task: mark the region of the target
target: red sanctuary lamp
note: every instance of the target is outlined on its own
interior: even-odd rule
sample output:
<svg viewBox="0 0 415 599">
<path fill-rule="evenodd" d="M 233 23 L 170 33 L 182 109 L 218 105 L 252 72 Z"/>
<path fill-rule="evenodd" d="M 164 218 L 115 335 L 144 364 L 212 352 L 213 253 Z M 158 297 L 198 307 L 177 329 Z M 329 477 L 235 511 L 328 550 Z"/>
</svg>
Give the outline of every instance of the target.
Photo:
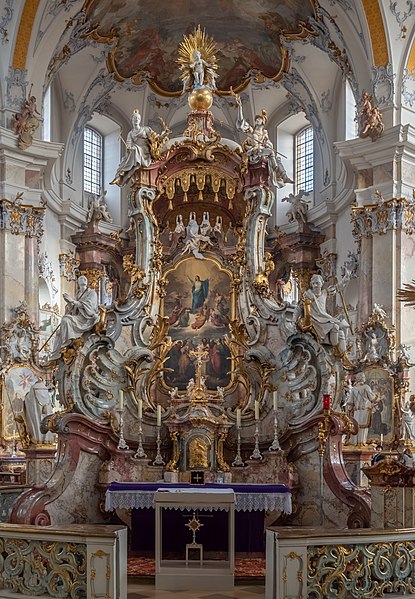
<svg viewBox="0 0 415 599">
<path fill-rule="evenodd" d="M 329 413 L 330 412 L 330 408 L 331 398 L 330 394 L 323 394 L 323 410 L 325 413 Z"/>
</svg>

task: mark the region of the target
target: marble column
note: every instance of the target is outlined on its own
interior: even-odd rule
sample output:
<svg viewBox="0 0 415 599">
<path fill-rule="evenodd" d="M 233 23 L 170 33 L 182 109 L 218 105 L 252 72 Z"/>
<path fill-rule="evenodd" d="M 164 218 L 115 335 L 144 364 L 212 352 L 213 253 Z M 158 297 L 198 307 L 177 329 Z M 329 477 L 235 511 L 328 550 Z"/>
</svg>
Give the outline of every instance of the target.
<svg viewBox="0 0 415 599">
<path fill-rule="evenodd" d="M 25 299 L 25 239 L 24 235 L 13 235 L 10 230 L 0 229 L 0 324 L 11 320 L 11 308 L 14 308 L 21 301 Z"/>
<path fill-rule="evenodd" d="M 414 236 L 415 232 L 415 213 L 413 207 L 414 203 L 412 191 L 415 186 L 415 157 L 412 147 L 413 127 L 391 127 L 374 143 L 367 139 L 355 139 L 337 143 L 336 147 L 347 168 L 355 172 L 355 195 L 352 210 L 353 235 L 361 250 L 361 271 L 359 277 L 358 326 L 366 323 L 375 303 L 383 306 L 392 325 L 396 327 L 396 343 L 414 344 L 415 310 L 405 307 L 397 300 L 397 291 L 412 280 L 415 264 Z"/>
<path fill-rule="evenodd" d="M 24 280 L 25 292 L 24 296 L 27 306 L 27 311 L 30 319 L 35 325 L 39 325 L 39 260 L 38 239 L 35 237 L 31 237 L 25 236 L 25 254 L 24 259 L 25 276 Z"/>
<path fill-rule="evenodd" d="M 0 324 L 11 319 L 10 309 L 15 307 L 22 301 L 27 302 L 29 318 L 36 324 L 38 323 L 39 301 L 38 286 L 39 282 L 38 271 L 39 243 L 43 235 L 45 206 L 44 201 L 44 190 L 49 180 L 52 168 L 64 145 L 34 139 L 32 145 L 24 151 L 17 148 L 15 133 L 0 126 L 0 285 Z"/>
</svg>

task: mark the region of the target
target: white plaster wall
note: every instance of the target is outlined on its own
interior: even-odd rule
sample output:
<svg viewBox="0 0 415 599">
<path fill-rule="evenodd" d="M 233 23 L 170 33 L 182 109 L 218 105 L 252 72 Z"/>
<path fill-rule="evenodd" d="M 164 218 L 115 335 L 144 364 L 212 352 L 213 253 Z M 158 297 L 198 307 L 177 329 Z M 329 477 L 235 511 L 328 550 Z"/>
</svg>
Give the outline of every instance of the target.
<svg viewBox="0 0 415 599">
<path fill-rule="evenodd" d="M 55 302 L 60 303 L 61 286 L 61 282 L 59 262 L 59 254 L 61 253 L 60 244 L 60 223 L 57 215 L 50 210 L 46 210 L 44 222 L 44 233 L 41 244 L 41 252 L 46 252 L 49 260 L 52 264 L 53 270 L 55 277 L 55 284 L 59 290 L 55 298 Z"/>
<path fill-rule="evenodd" d="M 415 308 L 407 306 L 400 302 L 396 302 L 396 318 L 399 331 L 399 338 L 397 341 L 407 345 L 412 345 L 410 352 L 411 358 L 411 362 L 415 362 Z M 400 282 L 399 287 L 403 287 L 405 283 L 410 283 L 414 280 L 415 266 L 415 235 L 410 235 L 402 234 L 401 240 Z"/>
<path fill-rule="evenodd" d="M 116 185 L 110 185 L 110 182 L 114 177 L 121 158 L 119 134 L 119 130 L 107 135 L 104 142 L 104 171 L 103 176 L 104 184 L 104 188 L 107 192 L 106 201 L 109 211 L 113 217 L 114 221 L 114 224 L 121 225 L 122 223 L 121 210 L 121 189 Z"/>
<path fill-rule="evenodd" d="M 336 239 L 337 261 L 337 274 L 339 281 L 341 277 L 341 268 L 347 259 L 348 253 L 349 251 L 357 253 L 358 247 L 352 235 L 351 212 L 351 207 L 349 207 L 338 215 L 336 226 Z M 352 279 L 345 290 L 344 296 L 347 303 L 356 308 L 358 301 L 358 283 L 356 279 Z"/>
<path fill-rule="evenodd" d="M 396 278 L 397 274 L 396 265 L 396 231 L 388 231 L 383 235 L 374 235 L 372 240 L 373 246 L 373 263 L 372 286 L 372 296 L 373 302 L 382 305 L 387 313 L 393 314 L 396 303 Z M 393 316 L 393 325 L 395 320 Z"/>
</svg>

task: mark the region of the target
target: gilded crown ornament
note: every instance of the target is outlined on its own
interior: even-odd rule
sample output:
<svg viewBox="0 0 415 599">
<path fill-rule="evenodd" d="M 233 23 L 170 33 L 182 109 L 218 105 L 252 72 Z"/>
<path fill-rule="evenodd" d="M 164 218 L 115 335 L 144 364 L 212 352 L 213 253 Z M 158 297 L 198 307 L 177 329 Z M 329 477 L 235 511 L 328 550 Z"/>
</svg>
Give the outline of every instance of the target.
<svg viewBox="0 0 415 599">
<path fill-rule="evenodd" d="M 261 114 L 259 114 L 255 116 L 255 120 L 258 119 L 262 119 L 264 125 L 268 124 L 267 123 L 268 118 L 267 115 L 267 111 L 264 109 L 262 109 Z"/>
</svg>

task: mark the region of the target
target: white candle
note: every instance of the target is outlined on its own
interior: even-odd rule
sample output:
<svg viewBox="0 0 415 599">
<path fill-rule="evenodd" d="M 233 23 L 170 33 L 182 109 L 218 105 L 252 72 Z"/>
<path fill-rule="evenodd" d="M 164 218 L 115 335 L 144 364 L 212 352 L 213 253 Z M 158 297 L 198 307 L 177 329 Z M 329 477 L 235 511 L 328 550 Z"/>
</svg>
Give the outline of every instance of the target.
<svg viewBox="0 0 415 599">
<path fill-rule="evenodd" d="M 236 413 L 236 424 L 237 428 L 241 428 L 241 409 L 239 408 L 237 408 Z"/>
<path fill-rule="evenodd" d="M 380 444 L 383 446 L 384 435 L 382 433 L 380 436 Z"/>
<path fill-rule="evenodd" d="M 138 399 L 138 417 L 141 421 L 142 418 L 142 398 Z"/>
<path fill-rule="evenodd" d="M 278 399 L 277 391 L 274 391 L 273 396 L 273 408 L 275 412 L 277 411 L 277 407 Z"/>
<path fill-rule="evenodd" d="M 159 403 L 157 406 L 157 426 L 160 427 L 161 425 L 161 406 Z"/>
<path fill-rule="evenodd" d="M 254 405 L 255 416 L 255 420 L 259 420 L 259 402 L 255 400 Z"/>
<path fill-rule="evenodd" d="M 124 394 L 122 389 L 120 389 L 119 394 L 119 409 L 122 410 L 124 405 Z"/>
</svg>

